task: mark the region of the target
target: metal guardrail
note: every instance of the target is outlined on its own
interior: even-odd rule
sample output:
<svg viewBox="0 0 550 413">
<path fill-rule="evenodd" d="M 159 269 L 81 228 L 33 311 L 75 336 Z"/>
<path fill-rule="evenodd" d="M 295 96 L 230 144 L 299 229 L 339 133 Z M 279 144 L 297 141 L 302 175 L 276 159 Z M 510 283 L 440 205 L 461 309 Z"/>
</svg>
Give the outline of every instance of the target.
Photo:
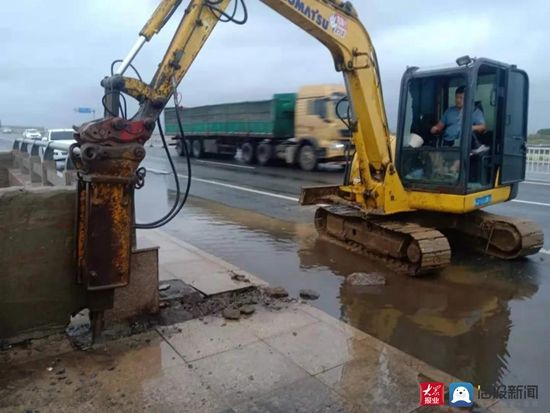
<svg viewBox="0 0 550 413">
<path fill-rule="evenodd" d="M 72 144 L 52 141 L 43 141 L 38 139 L 16 138 L 13 145 L 14 163 L 22 172 L 30 174 L 30 183 L 39 183 L 50 186 L 59 186 L 72 185 L 75 181 L 76 171 L 70 156 L 67 155 Z M 58 170 L 58 162 L 63 163 L 61 168 Z M 80 150 L 79 148 L 72 148 L 78 154 Z"/>
<path fill-rule="evenodd" d="M 527 153 L 527 158 L 526 173 L 534 174 L 549 175 L 546 177 L 550 178 L 550 147 L 538 146 L 529 146 Z"/>
</svg>

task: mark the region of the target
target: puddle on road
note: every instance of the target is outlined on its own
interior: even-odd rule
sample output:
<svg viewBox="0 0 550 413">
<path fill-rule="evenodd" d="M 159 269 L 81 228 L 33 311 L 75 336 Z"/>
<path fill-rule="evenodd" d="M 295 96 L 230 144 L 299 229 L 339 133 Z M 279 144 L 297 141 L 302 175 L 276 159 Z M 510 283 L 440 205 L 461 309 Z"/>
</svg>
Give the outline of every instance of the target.
<svg viewBox="0 0 550 413">
<path fill-rule="evenodd" d="M 477 385 L 509 384 L 520 385 L 539 384 L 539 404 L 550 395 L 540 394 L 550 383 L 550 362 L 545 350 L 550 342 L 550 328 L 547 323 L 550 292 L 550 283 L 545 275 L 549 261 L 539 256 L 516 262 L 504 262 L 466 253 L 455 254 L 452 266 L 436 276 L 416 278 L 393 274 L 376 264 L 332 244 L 319 240 L 312 224 L 299 224 L 282 221 L 247 211 L 235 209 L 209 201 L 192 198 L 179 217 L 165 228 L 171 234 L 261 277 L 271 284 L 284 286 L 295 297 L 301 288 L 312 288 L 322 295 L 313 305 L 390 344 L 447 372 Z M 347 286 L 344 281 L 346 276 L 357 271 L 384 273 L 388 285 L 358 291 Z M 162 203 L 167 203 L 165 193 Z"/>
</svg>

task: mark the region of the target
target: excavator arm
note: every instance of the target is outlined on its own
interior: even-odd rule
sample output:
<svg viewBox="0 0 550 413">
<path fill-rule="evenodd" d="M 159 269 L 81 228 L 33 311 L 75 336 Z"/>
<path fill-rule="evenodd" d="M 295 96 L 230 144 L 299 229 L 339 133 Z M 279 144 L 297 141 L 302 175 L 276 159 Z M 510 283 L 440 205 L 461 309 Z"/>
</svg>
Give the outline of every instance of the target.
<svg viewBox="0 0 550 413">
<path fill-rule="evenodd" d="M 192 0 L 187 7 L 169 46 L 150 83 L 148 84 L 139 79 L 122 76 L 143 45 L 159 32 L 181 4 L 181 0 L 163 0 L 141 31 L 138 40 L 127 56 L 119 66 L 113 76 L 104 79 L 101 84 L 109 91 L 122 92 L 134 98 L 140 102 L 140 108 L 134 119 L 157 119 L 186 73 L 204 44 L 209 37 L 220 18 L 218 10 L 222 12 L 226 9 L 231 0 Z M 114 106 L 119 101 L 115 99 Z"/>
<path fill-rule="evenodd" d="M 79 277 L 90 289 L 103 289 L 127 284 L 129 271 L 134 185 L 139 178 L 136 172 L 145 154 L 143 145 L 150 137 L 160 114 L 219 21 L 227 18 L 231 0 L 190 0 L 169 46 L 150 83 L 125 75 L 133 60 L 144 44 L 163 28 L 181 4 L 183 0 L 163 0 L 140 32 L 139 38 L 127 56 L 112 75 L 103 79 L 105 117 L 82 125 L 75 136 L 81 153 L 74 160 L 80 176 L 78 187 L 79 197 L 78 256 Z M 352 107 L 351 129 L 356 152 L 349 185 L 331 188 L 328 195 L 336 196 L 344 202 L 354 202 L 366 209 L 383 211 L 387 193 L 385 180 L 388 174 L 394 174 L 391 157 L 389 131 L 384 107 L 375 51 L 369 36 L 351 3 L 338 0 L 260 0 L 265 4 L 319 40 L 332 54 L 336 69 L 343 73 Z M 126 94 L 140 101 L 139 111 L 130 119 L 121 118 L 119 107 L 120 94 Z"/>
<path fill-rule="evenodd" d="M 144 44 L 160 31 L 181 4 L 182 0 L 163 0 L 141 31 L 138 39 L 127 56 L 112 75 L 103 79 L 105 117 L 82 125 L 75 134 L 78 150 L 70 152 L 78 172 L 77 253 L 78 280 L 85 285 L 91 297 L 91 311 L 98 314 L 112 302 L 112 289 L 128 284 L 134 222 L 134 190 L 142 181 L 139 166 L 145 155 L 144 144 L 150 137 L 161 113 L 203 46 L 219 20 L 236 20 L 226 12 L 232 0 L 191 0 L 188 5 L 169 46 L 150 83 L 124 75 Z M 319 40 L 332 54 L 336 69 L 343 73 L 352 109 L 351 126 L 355 155 L 348 185 L 314 190 L 311 196 L 305 195 L 302 203 L 313 203 L 328 196 L 337 203 L 351 205 L 363 211 L 395 212 L 399 210 L 399 195 L 403 190 L 391 159 L 390 138 L 383 101 L 375 51 L 369 36 L 351 3 L 338 0 L 260 0 L 265 4 Z M 140 105 L 137 114 L 128 120 L 120 116 L 119 100 L 122 93 L 137 99 Z M 245 4 L 243 0 L 235 0 L 234 7 Z"/>
</svg>

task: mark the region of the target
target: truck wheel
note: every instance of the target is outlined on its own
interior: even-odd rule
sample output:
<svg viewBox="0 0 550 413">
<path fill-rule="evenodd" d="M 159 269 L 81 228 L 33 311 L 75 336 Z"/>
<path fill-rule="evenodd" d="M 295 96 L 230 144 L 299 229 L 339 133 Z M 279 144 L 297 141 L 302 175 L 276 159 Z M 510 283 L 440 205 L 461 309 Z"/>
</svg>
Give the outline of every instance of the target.
<svg viewBox="0 0 550 413">
<path fill-rule="evenodd" d="M 272 159 L 273 155 L 273 148 L 271 144 L 266 142 L 260 144 L 257 148 L 257 159 L 259 164 L 263 166 L 268 165 Z"/>
<path fill-rule="evenodd" d="M 301 169 L 305 171 L 312 171 L 316 169 L 318 163 L 317 156 L 315 152 L 315 148 L 310 144 L 306 144 L 300 148 L 298 156 L 298 163 Z"/>
<path fill-rule="evenodd" d="M 185 156 L 184 146 L 182 145 L 186 144 L 186 141 L 179 139 L 178 139 L 176 143 L 176 151 L 179 156 Z"/>
<path fill-rule="evenodd" d="M 241 154 L 243 161 L 247 164 L 252 164 L 256 162 L 256 154 L 255 147 L 251 142 L 247 142 L 245 143 L 244 143 L 241 149 Z"/>
<path fill-rule="evenodd" d="M 191 150 L 193 157 L 194 157 L 198 159 L 202 158 L 205 156 L 204 147 L 202 139 L 194 139 L 192 142 L 192 152 Z"/>
</svg>

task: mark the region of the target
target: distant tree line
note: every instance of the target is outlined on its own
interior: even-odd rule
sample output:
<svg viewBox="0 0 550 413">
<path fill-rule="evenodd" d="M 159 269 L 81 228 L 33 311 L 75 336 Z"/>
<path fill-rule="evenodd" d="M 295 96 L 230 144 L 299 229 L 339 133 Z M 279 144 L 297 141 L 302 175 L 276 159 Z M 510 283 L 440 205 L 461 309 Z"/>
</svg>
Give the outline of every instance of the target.
<svg viewBox="0 0 550 413">
<path fill-rule="evenodd" d="M 528 136 L 528 144 L 535 145 L 550 145 L 550 128 L 546 128 L 538 130 L 536 134 L 532 134 Z"/>
</svg>

